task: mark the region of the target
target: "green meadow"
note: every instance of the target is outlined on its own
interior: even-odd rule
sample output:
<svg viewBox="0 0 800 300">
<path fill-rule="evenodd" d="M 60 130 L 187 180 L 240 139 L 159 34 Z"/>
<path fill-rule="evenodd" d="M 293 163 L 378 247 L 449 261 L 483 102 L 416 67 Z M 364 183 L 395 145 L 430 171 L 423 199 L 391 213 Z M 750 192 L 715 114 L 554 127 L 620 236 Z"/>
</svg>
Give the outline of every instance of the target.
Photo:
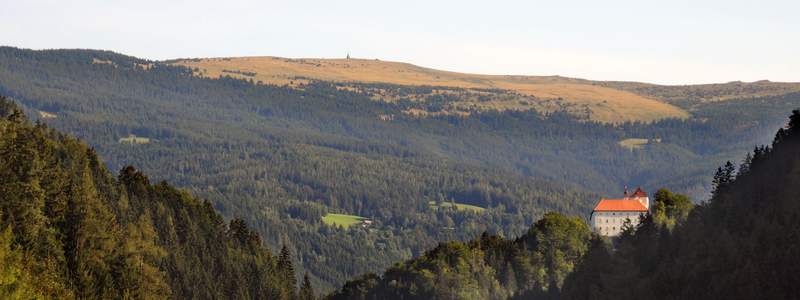
<svg viewBox="0 0 800 300">
<path fill-rule="evenodd" d="M 347 228 L 353 225 L 361 223 L 365 218 L 360 216 L 343 214 L 326 214 L 322 219 L 325 224 L 332 226 L 337 225 L 342 227 Z"/>
</svg>

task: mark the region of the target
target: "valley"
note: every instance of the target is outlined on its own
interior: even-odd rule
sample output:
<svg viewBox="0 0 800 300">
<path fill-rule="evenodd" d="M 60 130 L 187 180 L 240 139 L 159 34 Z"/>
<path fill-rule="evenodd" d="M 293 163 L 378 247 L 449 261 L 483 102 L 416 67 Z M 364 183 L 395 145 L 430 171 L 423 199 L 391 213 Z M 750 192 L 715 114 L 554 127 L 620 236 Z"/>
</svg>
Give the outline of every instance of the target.
<svg viewBox="0 0 800 300">
<path fill-rule="evenodd" d="M 354 276 L 382 271 L 396 262 L 418 257 L 442 241 L 468 241 L 485 232 L 507 237 L 521 236 L 550 210 L 584 219 L 599 196 L 617 194 L 624 185 L 640 185 L 651 191 L 663 186 L 699 201 L 708 198 L 712 170 L 727 160 L 737 159 L 755 145 L 769 142 L 769 134 L 781 126 L 788 110 L 800 105 L 800 98 L 788 88 L 757 97 L 746 96 L 734 101 L 703 101 L 693 98 L 647 98 L 658 106 L 630 106 L 643 114 L 620 122 L 588 118 L 562 94 L 539 91 L 532 96 L 511 89 L 485 88 L 457 80 L 458 74 L 434 87 L 402 78 L 382 81 L 349 81 L 345 77 L 259 84 L 248 79 L 266 71 L 226 68 L 231 77 L 199 76 L 195 70 L 167 62 L 155 62 L 106 51 L 82 50 L 29 50 L 6 47 L 0 48 L 0 93 L 10 96 L 34 119 L 78 137 L 93 147 L 113 172 L 131 164 L 149 174 L 155 183 L 164 180 L 207 200 L 227 219 L 240 218 L 262 237 L 264 245 L 275 253 L 285 246 L 298 256 L 294 260 L 297 276 L 308 273 L 311 284 L 321 293 L 330 292 Z M 550 84 L 577 96 L 588 80 L 531 77 L 519 84 Z M 524 96 L 534 109 L 473 109 L 461 102 L 511 103 Z M 665 118 L 661 107 L 679 107 L 680 115 Z M 354 226 L 360 216 L 373 221 L 371 226 Z M 665 87 L 659 94 L 682 95 Z M 468 107 L 454 114 L 453 107 Z M 509 79 L 486 77 L 499 82 Z"/>
<path fill-rule="evenodd" d="M 0 140 L 0 300 L 705 300 L 800 299 L 800 51 L 800 1 L 304 1 L 198 0 L 190 1 L 2 0 L 0 10 Z"/>
</svg>

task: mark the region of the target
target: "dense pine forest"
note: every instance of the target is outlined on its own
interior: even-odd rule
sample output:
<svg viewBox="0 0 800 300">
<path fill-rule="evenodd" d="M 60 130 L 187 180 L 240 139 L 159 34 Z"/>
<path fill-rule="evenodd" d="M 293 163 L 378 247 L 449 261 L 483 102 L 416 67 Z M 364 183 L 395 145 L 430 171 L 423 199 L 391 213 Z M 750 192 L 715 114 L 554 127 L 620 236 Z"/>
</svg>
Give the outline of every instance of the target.
<svg viewBox="0 0 800 300">
<path fill-rule="evenodd" d="M 637 226 L 626 226 L 621 236 L 611 239 L 593 234 L 583 220 L 550 212 L 525 234 L 514 240 L 485 235 L 466 243 L 454 242 L 444 243 L 417 259 L 398 264 L 381 275 L 369 274 L 347 283 L 327 299 L 795 299 L 800 293 L 797 271 L 800 219 L 797 201 L 800 191 L 800 111 L 795 109 L 786 128 L 778 131 L 771 146 L 759 146 L 745 156 L 739 164 L 728 162 L 717 170 L 713 178 L 713 198 L 696 205 L 685 196 L 662 189 L 655 193 L 653 207 Z"/>
<path fill-rule="evenodd" d="M 314 293 L 307 279 L 298 285 L 293 266 L 292 254 L 285 247 L 277 256 L 262 245 L 261 238 L 239 219 L 226 222 L 210 204 L 164 182 L 150 183 L 147 176 L 132 167 L 123 168 L 116 177 L 110 173 L 92 148 L 72 137 L 59 133 L 40 123 L 32 124 L 14 104 L 5 98 L 0 98 L 0 244 L 0 299 L 309 299 Z"/>
<path fill-rule="evenodd" d="M 687 120 L 669 119 L 651 123 L 598 124 L 564 112 L 551 113 L 490 111 L 468 116 L 413 117 L 402 112 L 420 105 L 437 106 L 448 99 L 430 99 L 425 104 L 403 99 L 393 102 L 375 101 L 372 94 L 345 89 L 333 83 L 312 81 L 297 88 L 261 84 L 230 78 L 206 79 L 192 76 L 192 70 L 104 51 L 84 50 L 55 50 L 39 51 L 2 47 L 0 51 L 0 93 L 13 99 L 32 119 L 87 141 L 113 171 L 133 164 L 151 177 L 153 182 L 167 181 L 205 199 L 228 220 L 241 220 L 262 237 L 265 248 L 277 253 L 285 244 L 298 276 L 306 274 L 317 291 L 330 291 L 354 276 L 382 271 L 396 262 L 424 255 L 425 251 L 444 241 L 469 241 L 487 232 L 492 236 L 521 236 L 549 211 L 585 218 L 598 196 L 619 194 L 624 185 L 641 185 L 650 190 L 663 186 L 696 199 L 705 199 L 712 187 L 706 183 L 714 167 L 767 140 L 763 135 L 780 127 L 780 116 L 800 103 L 798 94 L 687 104 L 693 115 Z M 332 226 L 325 217 L 333 213 L 363 217 L 372 221 L 370 226 Z M 646 139 L 646 144 L 628 148 L 619 144 L 628 139 Z M 427 87 L 382 86 L 402 95 L 405 89 L 431 89 Z M 466 204 L 479 209 L 462 209 Z"/>
</svg>

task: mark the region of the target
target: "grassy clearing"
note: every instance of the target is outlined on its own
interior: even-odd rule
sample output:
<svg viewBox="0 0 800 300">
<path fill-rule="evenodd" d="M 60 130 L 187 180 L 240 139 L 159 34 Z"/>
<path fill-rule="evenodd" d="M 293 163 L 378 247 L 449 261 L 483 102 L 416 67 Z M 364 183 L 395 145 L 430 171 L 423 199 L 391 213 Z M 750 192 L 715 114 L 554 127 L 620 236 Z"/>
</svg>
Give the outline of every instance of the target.
<svg viewBox="0 0 800 300">
<path fill-rule="evenodd" d="M 462 210 L 471 211 L 479 213 L 485 212 L 485 208 L 473 205 L 457 203 L 455 203 L 455 206 L 457 210 Z M 429 206 L 433 209 L 438 209 L 439 205 L 437 205 L 434 201 L 430 201 Z M 448 202 L 441 203 L 441 207 L 452 207 L 453 204 Z"/>
<path fill-rule="evenodd" d="M 105 64 L 112 65 L 116 67 L 116 65 L 113 61 L 109 60 L 103 60 L 95 58 L 93 58 L 92 61 L 93 64 Z"/>
<path fill-rule="evenodd" d="M 57 117 L 56 114 L 43 111 L 39 111 L 38 113 L 40 118 L 45 119 L 54 119 Z"/>
<path fill-rule="evenodd" d="M 304 81 L 297 78 L 306 78 L 344 83 L 351 82 L 380 83 L 415 86 L 441 86 L 471 89 L 497 89 L 506 90 L 533 97 L 542 101 L 557 100 L 579 107 L 586 107 L 591 111 L 590 118 L 599 121 L 613 123 L 628 121 L 651 121 L 666 118 L 686 118 L 689 114 L 681 108 L 632 92 L 617 88 L 598 85 L 590 81 L 556 76 L 518 76 L 469 74 L 436 70 L 405 63 L 363 59 L 293 59 L 274 57 L 241 57 L 237 58 L 213 58 L 177 61 L 176 64 L 196 69 L 195 75 L 213 78 L 225 75 L 280 85 L 295 85 Z M 521 105 L 517 99 L 500 103 L 494 103 L 485 109 L 516 110 L 536 109 L 535 105 Z M 238 75 L 229 71 L 254 75 L 247 77 Z"/>
<path fill-rule="evenodd" d="M 142 137 L 138 137 L 134 135 L 131 135 L 125 138 L 120 138 L 119 141 L 120 144 L 148 144 L 152 141 L 148 138 Z"/>
<path fill-rule="evenodd" d="M 636 150 L 641 149 L 650 142 L 649 141 L 648 139 L 636 138 L 628 138 L 630 139 L 625 139 L 620 141 L 618 144 L 623 147 L 630 150 Z"/>
<path fill-rule="evenodd" d="M 331 226 L 341 226 L 347 228 L 353 225 L 359 224 L 363 222 L 366 218 L 360 216 L 343 214 L 327 214 L 321 219 L 325 224 Z"/>
</svg>

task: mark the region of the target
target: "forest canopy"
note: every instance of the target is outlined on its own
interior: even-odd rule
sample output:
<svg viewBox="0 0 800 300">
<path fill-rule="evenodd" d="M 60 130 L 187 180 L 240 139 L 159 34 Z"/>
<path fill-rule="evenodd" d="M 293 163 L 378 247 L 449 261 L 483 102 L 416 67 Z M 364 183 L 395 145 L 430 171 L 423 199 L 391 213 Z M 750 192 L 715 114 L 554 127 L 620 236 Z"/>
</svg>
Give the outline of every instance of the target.
<svg viewBox="0 0 800 300">
<path fill-rule="evenodd" d="M 75 138 L 58 132 L 41 123 L 32 124 L 10 100 L 0 96 L 0 207 L 0 299 L 298 299 L 296 295 L 308 295 L 312 287 L 307 283 L 298 291 L 291 254 L 286 249 L 276 256 L 262 245 L 262 239 L 240 219 L 225 221 L 210 204 L 164 182 L 152 184 L 146 175 L 130 166 L 121 170 L 118 176 L 113 176 L 99 159 L 94 150 Z"/>
</svg>

